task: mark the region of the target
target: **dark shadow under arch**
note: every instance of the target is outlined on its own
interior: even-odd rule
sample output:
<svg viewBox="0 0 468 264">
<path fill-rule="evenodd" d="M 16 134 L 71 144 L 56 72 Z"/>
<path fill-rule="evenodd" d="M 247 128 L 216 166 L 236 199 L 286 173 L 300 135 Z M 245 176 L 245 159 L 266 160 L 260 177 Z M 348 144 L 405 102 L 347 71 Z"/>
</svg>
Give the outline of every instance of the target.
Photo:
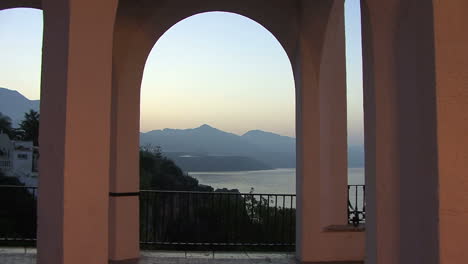
<svg viewBox="0 0 468 264">
<path fill-rule="evenodd" d="M 42 0 L 2 0 L 0 3 L 0 10 L 2 10 L 14 8 L 29 8 L 42 9 Z"/>
</svg>

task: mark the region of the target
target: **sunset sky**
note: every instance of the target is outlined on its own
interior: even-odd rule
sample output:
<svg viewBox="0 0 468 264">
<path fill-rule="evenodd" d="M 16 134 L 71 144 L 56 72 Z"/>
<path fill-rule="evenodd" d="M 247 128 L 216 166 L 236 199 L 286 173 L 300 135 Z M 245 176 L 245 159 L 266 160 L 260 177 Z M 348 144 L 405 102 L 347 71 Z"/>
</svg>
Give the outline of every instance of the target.
<svg viewBox="0 0 468 264">
<path fill-rule="evenodd" d="M 148 59 L 142 84 L 141 118 L 140 122 L 142 131 L 166 128 L 191 128 L 206 123 L 223 130 L 240 134 L 252 129 L 259 129 L 290 136 L 295 136 L 294 115 L 294 83 L 292 71 L 287 55 L 279 43 L 270 32 L 254 21 L 236 14 L 220 12 L 211 12 L 196 15 L 181 21 L 168 30 L 155 45 Z M 11 9 L 0 11 L 0 87 L 17 90 L 30 99 L 39 99 L 42 35 L 42 11 L 30 9 Z M 358 0 L 346 0 L 347 63 L 348 71 L 348 115 L 350 144 L 362 144 L 362 65 L 360 39 L 360 14 Z"/>
</svg>

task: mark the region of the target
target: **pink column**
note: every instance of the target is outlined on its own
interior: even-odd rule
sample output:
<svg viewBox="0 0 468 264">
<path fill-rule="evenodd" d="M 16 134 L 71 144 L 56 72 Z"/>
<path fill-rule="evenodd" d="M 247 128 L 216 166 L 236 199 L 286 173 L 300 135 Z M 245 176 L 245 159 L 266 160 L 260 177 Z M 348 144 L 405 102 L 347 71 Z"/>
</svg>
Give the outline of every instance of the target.
<svg viewBox="0 0 468 264">
<path fill-rule="evenodd" d="M 346 84 L 344 42 L 344 2 L 340 0 L 334 1 L 304 1 L 302 5 L 298 45 L 294 68 L 296 85 L 297 129 L 297 189 L 298 201 L 296 247 L 298 259 L 302 262 L 358 261 L 364 259 L 364 232 L 346 232 L 347 226 L 347 179 Z M 329 226 L 336 226 L 331 232 Z"/>
<path fill-rule="evenodd" d="M 129 52 L 120 49 L 123 43 L 117 43 L 120 39 L 116 33 L 116 42 L 114 46 L 114 65 L 112 95 L 112 120 L 111 151 L 110 204 L 109 211 L 110 215 L 109 224 L 109 256 L 112 263 L 120 261 L 131 261 L 135 262 L 139 257 L 139 198 L 138 194 L 139 190 L 139 132 L 140 110 L 140 86 L 144 65 L 144 59 L 136 63 L 133 58 L 120 57 L 121 52 Z"/>
<path fill-rule="evenodd" d="M 140 87 L 146 59 L 154 43 L 154 32 L 146 29 L 140 20 L 145 16 L 140 12 L 136 12 L 132 2 L 121 2 L 118 9 L 114 34 L 112 92 L 112 118 L 110 176 L 109 237 L 109 259 L 111 263 L 136 263 L 140 255 L 139 244 L 140 237 L 139 230 L 139 199 L 138 195 L 139 189 L 139 139 L 140 105 Z"/>
<path fill-rule="evenodd" d="M 108 208 L 109 176 L 111 85 L 112 57 L 112 36 L 116 1 L 112 0 L 97 1 L 87 0 L 42 0 L 45 18 L 41 97 L 41 115 L 40 142 L 41 150 L 38 213 L 38 264 L 71 264 L 76 263 L 99 264 L 106 263 L 108 259 Z"/>
<path fill-rule="evenodd" d="M 320 211 L 321 225 L 325 228 L 334 225 L 347 225 L 348 180 L 347 143 L 347 104 L 346 81 L 346 58 L 344 14 L 344 1 L 338 0 L 334 4 L 330 14 L 325 35 L 321 58 L 319 82 L 320 92 L 319 98 L 320 112 L 320 196 L 321 206 Z"/>
<path fill-rule="evenodd" d="M 466 1 L 409 1 L 397 0 L 389 1 L 367 0 L 363 8 L 363 33 L 365 93 L 366 149 L 366 166 L 368 198 L 368 218 L 367 255 L 369 263 L 423 263 L 427 264 L 448 263 L 465 263 L 468 259 L 466 244 L 468 200 L 465 195 L 468 191 L 466 173 L 468 139 L 467 134 L 467 82 L 468 54 L 467 49 L 468 37 L 464 29 L 468 24 L 465 13 L 468 8 Z"/>
<path fill-rule="evenodd" d="M 439 187 L 437 192 L 439 199 L 438 217 L 439 221 L 439 251 L 440 263 L 468 263 L 468 164 L 468 47 L 468 34 L 466 30 L 468 26 L 468 18 L 466 14 L 468 7 L 468 2 L 461 0 L 448 0 L 444 1 L 434 1 L 435 56 L 437 107 L 437 123 L 438 177 Z"/>
<path fill-rule="evenodd" d="M 394 57 L 396 48 L 395 37 L 398 21 L 396 1 L 362 1 L 362 8 L 363 61 L 364 83 L 364 101 L 366 172 L 366 200 L 367 204 L 366 221 L 366 259 L 368 263 L 389 264 L 399 263 L 399 219 L 400 215 L 399 204 L 400 195 L 399 174 L 398 139 L 397 115 L 398 111 L 396 85 L 397 87 L 396 73 L 397 67 Z"/>
</svg>

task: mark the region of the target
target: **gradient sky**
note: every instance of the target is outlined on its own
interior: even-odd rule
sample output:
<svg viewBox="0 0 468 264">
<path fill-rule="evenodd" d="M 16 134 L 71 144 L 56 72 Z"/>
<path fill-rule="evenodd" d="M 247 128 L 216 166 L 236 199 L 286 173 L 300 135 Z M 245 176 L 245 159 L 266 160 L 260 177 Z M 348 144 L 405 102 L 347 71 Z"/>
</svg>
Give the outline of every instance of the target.
<svg viewBox="0 0 468 264">
<path fill-rule="evenodd" d="M 211 12 L 196 15 L 181 21 L 168 30 L 155 45 L 146 64 L 142 85 L 141 118 L 140 122 L 142 131 L 166 128 L 191 128 L 206 123 L 223 130 L 240 134 L 252 129 L 260 129 L 294 137 L 294 116 L 295 102 L 293 74 L 288 57 L 279 43 L 270 32 L 254 21 L 236 14 L 221 12 Z M 39 99 L 42 34 L 42 12 L 38 10 L 20 8 L 0 11 L 0 87 L 17 90 L 30 99 Z M 346 0 L 347 63 L 348 73 L 348 115 L 350 144 L 362 144 L 362 65 L 360 39 L 360 9 L 358 0 Z"/>
</svg>

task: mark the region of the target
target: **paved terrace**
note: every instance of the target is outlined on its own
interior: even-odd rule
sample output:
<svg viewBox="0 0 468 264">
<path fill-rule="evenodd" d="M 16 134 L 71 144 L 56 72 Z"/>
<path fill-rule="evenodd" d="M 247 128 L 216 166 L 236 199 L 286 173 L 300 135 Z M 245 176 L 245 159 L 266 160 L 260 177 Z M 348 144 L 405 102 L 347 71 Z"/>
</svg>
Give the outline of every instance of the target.
<svg viewBox="0 0 468 264">
<path fill-rule="evenodd" d="M 294 253 L 269 253 L 247 252 L 203 252 L 181 251 L 142 251 L 140 264 L 215 264 L 267 264 L 296 264 Z M 36 264 L 36 249 L 30 248 L 0 248 L 0 264 Z"/>
</svg>

